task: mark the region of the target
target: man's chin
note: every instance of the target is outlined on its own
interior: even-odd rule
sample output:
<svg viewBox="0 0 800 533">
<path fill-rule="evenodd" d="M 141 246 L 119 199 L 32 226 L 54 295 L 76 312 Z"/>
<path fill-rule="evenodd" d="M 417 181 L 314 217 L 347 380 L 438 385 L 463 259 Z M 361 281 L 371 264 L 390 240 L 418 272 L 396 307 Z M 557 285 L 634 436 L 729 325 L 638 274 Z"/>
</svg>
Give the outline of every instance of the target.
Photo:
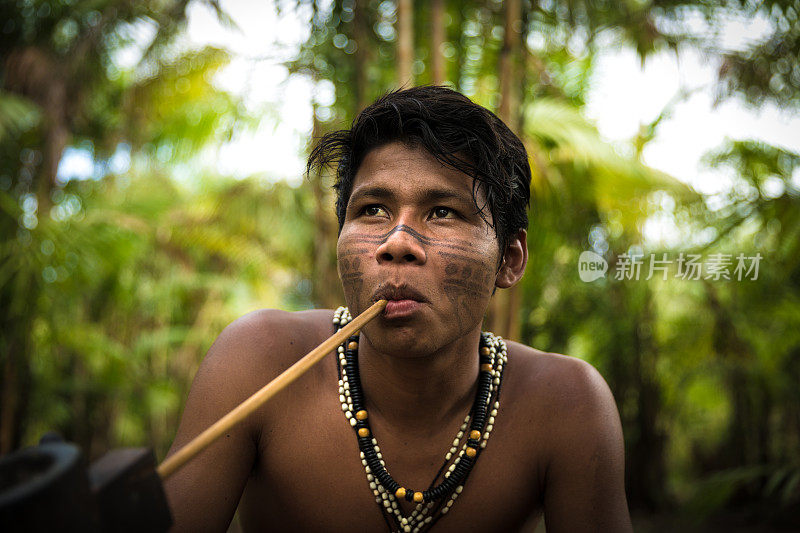
<svg viewBox="0 0 800 533">
<path fill-rule="evenodd" d="M 433 351 L 423 332 L 419 329 L 423 327 L 415 320 L 385 320 L 380 318 L 364 327 L 364 332 L 372 348 L 378 352 L 392 357 L 405 358 L 423 357 Z"/>
</svg>

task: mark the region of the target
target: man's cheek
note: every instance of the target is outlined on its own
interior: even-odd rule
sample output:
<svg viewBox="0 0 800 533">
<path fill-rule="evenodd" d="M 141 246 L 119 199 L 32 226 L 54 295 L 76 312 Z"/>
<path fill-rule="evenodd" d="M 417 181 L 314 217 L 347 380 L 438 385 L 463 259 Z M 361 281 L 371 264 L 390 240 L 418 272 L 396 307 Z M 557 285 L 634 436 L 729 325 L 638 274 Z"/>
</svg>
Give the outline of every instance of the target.
<svg viewBox="0 0 800 533">
<path fill-rule="evenodd" d="M 443 291 L 450 305 L 454 317 L 460 328 L 468 328 L 478 319 L 478 315 L 482 314 L 486 301 L 490 296 L 493 284 L 491 268 L 479 257 L 460 253 L 454 253 L 449 252 L 439 252 L 444 264 L 444 274 L 442 284 Z"/>
<path fill-rule="evenodd" d="M 339 275 L 342 282 L 344 293 L 354 298 L 358 297 L 363 287 L 364 281 L 364 274 L 362 266 L 362 259 L 360 255 L 343 250 L 339 252 L 338 267 Z"/>
</svg>

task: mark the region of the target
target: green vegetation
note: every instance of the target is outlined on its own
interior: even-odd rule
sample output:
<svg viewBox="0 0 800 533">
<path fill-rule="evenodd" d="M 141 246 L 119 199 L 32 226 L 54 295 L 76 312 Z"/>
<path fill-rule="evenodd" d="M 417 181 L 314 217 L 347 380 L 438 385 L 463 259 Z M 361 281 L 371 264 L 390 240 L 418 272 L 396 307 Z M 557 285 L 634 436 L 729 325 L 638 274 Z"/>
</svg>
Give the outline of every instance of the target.
<svg viewBox="0 0 800 533">
<path fill-rule="evenodd" d="M 582 114 L 598 54 L 608 47 L 632 47 L 644 61 L 658 50 L 696 48 L 720 63 L 719 99 L 738 98 L 757 108 L 769 102 L 796 114 L 800 100 L 800 1 L 547 2 L 478 0 L 417 2 L 409 35 L 401 33 L 394 1 L 278 2 L 280 10 L 309 14 L 310 35 L 286 67 L 295 75 L 330 84 L 333 101 L 314 104 L 314 135 L 342 126 L 363 105 L 399 83 L 398 72 L 411 72 L 415 83 L 445 82 L 495 111 L 517 131 L 528 146 L 533 170 L 529 269 L 520 287 L 497 296 L 503 303 L 492 308 L 488 327 L 543 350 L 566 353 L 591 361 L 604 374 L 617 399 L 625 431 L 629 501 L 636 516 L 671 516 L 669 526 L 797 525 L 800 480 L 800 155 L 750 139 L 730 139 L 706 156 L 706 165 L 727 170 L 732 184 L 711 197 L 643 164 L 641 155 L 670 109 L 623 147 L 608 146 Z M 43 432 L 54 429 L 95 456 L 118 446 L 149 445 L 162 457 L 172 439 L 193 374 L 214 338 L 232 319 L 259 307 L 298 309 L 339 304 L 334 258 L 335 228 L 329 174 L 310 175 L 299 188 L 254 177 L 224 177 L 199 167 L 199 153 L 258 123 L 238 98 L 215 87 L 212 77 L 230 61 L 226 50 L 185 48 L 179 38 L 185 26 L 188 1 L 69 1 L 15 0 L 0 5 L 0 454 L 36 442 Z M 772 33 L 744 50 L 723 50 L 718 41 L 717 21 L 725 16 L 769 20 Z M 78 150 L 94 160 L 93 179 L 60 181 L 57 165 L 67 150 Z M 679 276 L 677 259 L 698 256 L 707 264 L 713 255 L 730 260 L 728 276 Z M 576 274 L 580 254 L 589 249 L 601 255 L 610 266 L 606 278 L 584 284 Z M 674 223 L 677 244 L 647 241 L 643 227 L 654 219 Z M 617 279 L 621 264 L 636 252 L 645 255 L 639 280 Z M 737 256 L 761 257 L 757 279 L 736 279 Z M 648 276 L 650 254 L 672 260 L 667 272 Z M 689 19 L 707 24 L 703 33 L 685 31 Z M 659 530 L 659 518 L 642 520 L 640 530 Z M 206 0 L 224 22 L 230 21 L 215 0 Z M 410 52 L 411 65 L 397 65 Z M 119 58 L 136 55 L 132 66 Z"/>
</svg>

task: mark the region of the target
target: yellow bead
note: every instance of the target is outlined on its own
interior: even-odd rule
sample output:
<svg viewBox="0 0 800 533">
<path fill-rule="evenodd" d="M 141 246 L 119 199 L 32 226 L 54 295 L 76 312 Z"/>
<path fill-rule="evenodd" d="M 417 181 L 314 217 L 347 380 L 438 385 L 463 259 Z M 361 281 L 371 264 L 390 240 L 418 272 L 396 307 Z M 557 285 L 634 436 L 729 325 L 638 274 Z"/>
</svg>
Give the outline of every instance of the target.
<svg viewBox="0 0 800 533">
<path fill-rule="evenodd" d="M 480 366 L 481 371 L 486 371 L 491 372 L 492 370 L 492 365 L 488 363 L 485 363 Z"/>
<path fill-rule="evenodd" d="M 476 430 L 472 430 L 470 433 L 469 438 L 474 440 L 478 440 L 479 439 L 481 435 L 480 431 Z"/>
<path fill-rule="evenodd" d="M 490 355 L 490 351 L 488 347 L 482 347 L 480 350 L 481 355 L 488 356 Z"/>
<path fill-rule="evenodd" d="M 471 447 L 467 447 L 465 452 L 468 457 L 473 458 L 476 456 L 477 452 L 477 450 L 476 449 Z"/>
<path fill-rule="evenodd" d="M 413 501 L 416 503 L 422 503 L 423 501 L 423 494 L 420 492 L 415 492 L 413 496 Z"/>
<path fill-rule="evenodd" d="M 361 410 L 357 412 L 356 412 L 355 416 L 357 420 L 364 420 L 368 418 L 368 415 L 366 410 Z"/>
<path fill-rule="evenodd" d="M 358 431 L 358 435 L 361 437 L 369 437 L 370 433 L 369 429 L 365 428 L 360 428 Z"/>
<path fill-rule="evenodd" d="M 356 350 L 358 347 L 358 343 L 355 341 L 351 341 L 348 345 L 348 350 Z"/>
<path fill-rule="evenodd" d="M 399 499 L 405 498 L 406 493 L 406 489 L 402 487 L 401 487 L 395 492 L 395 496 Z"/>
</svg>

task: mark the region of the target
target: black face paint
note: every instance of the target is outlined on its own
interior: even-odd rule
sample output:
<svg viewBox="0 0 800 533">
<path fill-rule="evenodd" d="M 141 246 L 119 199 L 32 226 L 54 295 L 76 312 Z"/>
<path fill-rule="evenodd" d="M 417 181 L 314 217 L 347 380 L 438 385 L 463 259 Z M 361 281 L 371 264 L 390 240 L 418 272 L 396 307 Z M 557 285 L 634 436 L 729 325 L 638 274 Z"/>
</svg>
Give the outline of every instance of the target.
<svg viewBox="0 0 800 533">
<path fill-rule="evenodd" d="M 407 233 L 413 237 L 422 244 L 427 245 L 436 244 L 436 241 L 422 235 L 409 226 L 402 224 L 400 224 L 383 235 L 377 236 L 381 244 L 385 243 L 393 233 L 402 231 Z"/>
<path fill-rule="evenodd" d="M 455 241 L 426 237 L 407 225 L 401 224 L 380 235 L 373 235 L 362 233 L 353 233 L 348 239 L 355 243 L 367 243 L 380 245 L 385 243 L 394 233 L 402 231 L 410 235 L 421 244 L 427 246 L 434 246 L 471 253 L 473 249 L 468 241 Z"/>
</svg>

